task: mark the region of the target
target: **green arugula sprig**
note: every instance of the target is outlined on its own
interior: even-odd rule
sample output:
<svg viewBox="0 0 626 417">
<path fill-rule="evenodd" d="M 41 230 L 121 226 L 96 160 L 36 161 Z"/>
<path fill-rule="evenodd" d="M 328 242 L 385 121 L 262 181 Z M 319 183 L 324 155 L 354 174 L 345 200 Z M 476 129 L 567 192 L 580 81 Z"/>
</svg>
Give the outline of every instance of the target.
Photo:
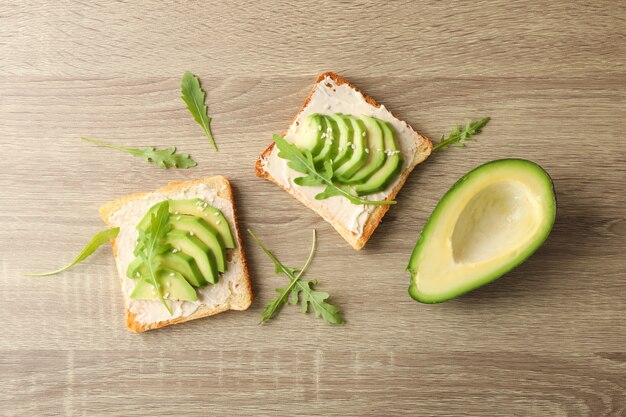
<svg viewBox="0 0 626 417">
<path fill-rule="evenodd" d="M 274 263 L 276 273 L 284 273 L 290 280 L 290 284 L 285 288 L 275 290 L 280 294 L 277 298 L 269 302 L 264 310 L 260 324 L 264 323 L 276 316 L 285 304 L 289 303 L 295 305 L 301 303 L 302 312 L 305 314 L 311 309 L 314 313 L 316 317 L 321 317 L 327 324 L 344 324 L 340 309 L 336 306 L 331 304 L 326 301 L 330 296 L 327 292 L 318 291 L 313 288 L 317 284 L 317 280 L 301 280 L 302 276 L 308 268 L 312 260 L 316 246 L 316 233 L 313 229 L 313 238 L 311 250 L 307 259 L 303 267 L 299 269 L 288 267 L 281 263 L 272 252 L 268 250 L 249 228 L 248 232 L 251 236 Z"/>
<path fill-rule="evenodd" d="M 307 150 L 301 150 L 295 145 L 288 142 L 279 135 L 275 134 L 273 137 L 279 151 L 278 156 L 289 161 L 287 165 L 294 170 L 307 175 L 301 177 L 295 178 L 294 181 L 297 185 L 303 186 L 320 185 L 327 186 L 324 190 L 315 196 L 315 200 L 323 200 L 333 196 L 342 196 L 348 199 L 351 203 L 359 205 L 385 205 L 396 204 L 396 201 L 383 200 L 373 201 L 360 198 L 351 193 L 349 186 L 337 184 L 332 181 L 333 173 L 332 165 L 330 161 L 324 161 L 323 168 L 319 169 L 314 165 L 311 152 Z"/>
<path fill-rule="evenodd" d="M 487 117 L 473 122 L 469 122 L 463 127 L 459 124 L 457 124 L 448 137 L 442 136 L 440 142 L 433 147 L 431 151 L 435 151 L 439 149 L 447 149 L 450 145 L 458 147 L 465 147 L 463 141 L 477 140 L 470 136 L 480 133 L 482 128 L 490 121 L 490 117 Z"/>
<path fill-rule="evenodd" d="M 181 85 L 181 97 L 186 104 L 189 110 L 197 123 L 201 126 L 212 145 L 217 152 L 218 150 L 210 128 L 211 119 L 208 115 L 208 110 L 205 101 L 206 92 L 201 87 L 199 79 L 193 74 L 189 72 L 185 72 L 182 78 Z"/>
<path fill-rule="evenodd" d="M 137 244 L 133 255 L 141 257 L 148 269 L 149 275 L 147 276 L 148 282 L 154 286 L 161 300 L 170 314 L 172 314 L 170 307 L 165 301 L 161 287 L 157 278 L 158 261 L 155 256 L 162 254 L 169 248 L 161 242 L 171 228 L 169 221 L 169 202 L 166 200 L 157 204 L 157 208 L 150 215 L 150 222 L 148 227 L 144 228 L 138 227 L 137 229 L 139 233 Z"/>
<path fill-rule="evenodd" d="M 59 269 L 53 271 L 42 273 L 25 273 L 26 276 L 40 277 L 53 275 L 64 271 L 81 262 L 87 258 L 97 250 L 101 246 L 117 236 L 120 230 L 118 226 L 115 228 L 107 229 L 100 232 L 93 236 L 89 243 L 86 245 L 71 263 Z"/>
<path fill-rule="evenodd" d="M 193 167 L 197 165 L 190 155 L 185 153 L 176 153 L 176 147 L 170 147 L 163 149 L 158 149 L 154 147 L 149 147 L 142 149 L 117 146 L 104 142 L 83 137 L 79 139 L 98 145 L 125 152 L 137 157 L 143 158 L 147 162 L 154 164 L 161 168 L 166 169 L 172 167 L 185 169 Z"/>
</svg>

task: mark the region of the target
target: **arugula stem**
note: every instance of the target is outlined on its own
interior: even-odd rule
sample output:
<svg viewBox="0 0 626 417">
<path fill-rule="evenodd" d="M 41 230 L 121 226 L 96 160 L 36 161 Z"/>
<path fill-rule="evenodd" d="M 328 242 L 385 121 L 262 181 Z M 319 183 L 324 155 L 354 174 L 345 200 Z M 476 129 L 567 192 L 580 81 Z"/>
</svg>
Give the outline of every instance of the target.
<svg viewBox="0 0 626 417">
<path fill-rule="evenodd" d="M 136 150 L 131 148 L 117 146 L 101 141 L 87 138 L 83 137 L 80 137 L 80 139 L 97 145 L 114 149 L 133 154 L 137 154 Z"/>
<path fill-rule="evenodd" d="M 463 147 L 462 141 L 466 140 L 470 140 L 471 135 L 480 133 L 482 128 L 490 121 L 490 116 L 473 122 L 468 122 L 466 126 L 460 131 L 460 125 L 457 125 L 450 134 L 448 138 L 442 137 L 441 141 L 432 148 L 432 152 L 442 148 L 445 149 L 454 144 Z"/>
</svg>

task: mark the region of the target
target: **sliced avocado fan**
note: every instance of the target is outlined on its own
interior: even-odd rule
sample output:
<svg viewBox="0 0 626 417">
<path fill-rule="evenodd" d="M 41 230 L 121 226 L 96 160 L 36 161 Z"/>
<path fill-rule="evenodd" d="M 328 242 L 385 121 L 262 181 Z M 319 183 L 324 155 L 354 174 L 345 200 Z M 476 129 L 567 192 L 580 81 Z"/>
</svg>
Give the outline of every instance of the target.
<svg viewBox="0 0 626 417">
<path fill-rule="evenodd" d="M 400 173 L 402 165 L 402 159 L 393 126 L 386 122 L 366 115 L 356 116 L 337 113 L 330 115 L 310 114 L 303 119 L 299 132 L 293 143 L 299 148 L 310 152 L 316 167 L 323 167 L 325 162 L 330 162 L 333 170 L 333 182 L 351 186 L 358 195 L 368 195 L 384 190 Z"/>
<path fill-rule="evenodd" d="M 169 214 L 169 230 L 160 243 L 162 249 L 155 258 L 157 277 L 165 299 L 193 301 L 197 300 L 196 289 L 219 281 L 219 274 L 225 272 L 227 267 L 226 250 L 235 247 L 235 241 L 228 222 L 221 211 L 209 205 L 201 199 L 168 200 Z M 136 286 L 130 296 L 135 299 L 159 299 L 158 294 L 148 277 L 149 269 L 141 257 L 137 256 L 128 266 L 127 276 L 137 281 Z M 157 203 L 149 209 L 144 217 L 137 225 L 138 230 L 145 230 L 149 225 L 150 217 L 160 203 Z"/>
<path fill-rule="evenodd" d="M 498 278 L 524 261 L 544 242 L 551 230 L 556 216 L 556 200 L 551 179 L 547 172 L 535 163 L 520 159 L 505 159 L 489 162 L 474 169 L 459 180 L 443 197 L 434 210 L 421 233 L 412 254 L 407 268 L 411 275 L 409 295 L 421 303 L 441 303 L 484 285 Z"/>
</svg>

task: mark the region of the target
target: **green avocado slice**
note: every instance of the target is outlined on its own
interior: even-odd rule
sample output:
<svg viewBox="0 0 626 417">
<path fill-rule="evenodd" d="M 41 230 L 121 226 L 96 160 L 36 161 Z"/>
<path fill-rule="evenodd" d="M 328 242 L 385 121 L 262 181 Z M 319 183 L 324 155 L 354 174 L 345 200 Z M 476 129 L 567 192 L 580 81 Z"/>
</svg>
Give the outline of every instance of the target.
<svg viewBox="0 0 626 417">
<path fill-rule="evenodd" d="M 383 165 L 364 182 L 361 184 L 355 184 L 354 189 L 358 195 L 363 195 L 375 193 L 384 190 L 388 185 L 396 176 L 402 167 L 402 157 L 397 145 L 393 127 L 386 122 L 378 120 L 378 123 L 382 129 L 384 141 L 384 151 L 387 156 Z"/>
<path fill-rule="evenodd" d="M 324 161 L 333 160 L 337 152 L 337 144 L 340 132 L 336 122 L 331 116 L 322 116 L 325 123 L 325 131 L 322 131 L 321 138 L 324 142 L 322 149 L 317 154 L 313 155 L 313 162 L 317 165 L 321 165 L 320 162 L 323 164 Z"/>
<path fill-rule="evenodd" d="M 378 171 L 385 161 L 386 155 L 384 152 L 384 141 L 382 128 L 376 119 L 362 114 L 361 118 L 367 130 L 367 144 L 366 151 L 367 155 L 364 164 L 352 176 L 344 175 L 345 182 L 350 184 L 363 183 L 373 174 Z"/>
<path fill-rule="evenodd" d="M 303 150 L 309 150 L 313 156 L 319 154 L 326 142 L 322 135 L 326 133 L 327 129 L 326 120 L 321 114 L 311 114 L 303 119 L 299 130 L 294 142 L 297 147 Z"/>
<path fill-rule="evenodd" d="M 185 279 L 182 275 L 176 272 L 167 270 L 162 270 L 157 273 L 157 280 L 163 294 L 163 298 L 172 300 L 189 301 L 196 301 L 198 300 L 196 291 Z M 129 297 L 133 299 L 154 300 L 160 300 L 156 287 L 144 280 L 138 280 L 135 287 Z"/>
<path fill-rule="evenodd" d="M 326 116 L 332 118 L 337 127 L 336 135 L 337 151 L 335 156 L 332 161 L 333 168 L 336 169 L 349 159 L 353 152 L 352 145 L 353 141 L 354 129 L 351 122 L 348 117 L 336 112 L 336 114 Z"/>
<path fill-rule="evenodd" d="M 420 235 L 412 254 L 407 268 L 411 275 L 409 295 L 421 303 L 439 303 L 453 298 L 484 285 L 498 278 L 524 261 L 541 246 L 551 231 L 556 215 L 556 201 L 552 182 L 548 173 L 535 163 L 520 159 L 505 159 L 489 162 L 474 169 L 459 180 L 443 197 L 435 208 Z"/>
<path fill-rule="evenodd" d="M 218 276 L 217 263 L 213 254 L 203 242 L 195 236 L 181 230 L 173 229 L 165 237 L 164 242 L 172 246 L 175 253 L 180 252 L 185 253 L 193 258 L 204 277 L 210 283 L 217 284 Z"/>
<path fill-rule="evenodd" d="M 192 285 L 197 287 L 201 287 L 208 284 L 192 257 L 184 253 L 180 252 L 175 253 L 167 252 L 156 257 L 156 262 L 159 268 L 167 269 L 179 273 Z M 137 257 L 128 265 L 127 274 L 128 277 L 134 279 L 147 276 L 149 274 L 148 269 L 142 258 Z"/>
<path fill-rule="evenodd" d="M 170 218 L 174 217 L 179 214 L 189 215 L 199 217 L 206 221 L 208 225 L 216 231 L 225 248 L 235 248 L 235 241 L 228 222 L 221 211 L 207 204 L 203 199 L 198 198 L 187 200 L 170 200 L 169 204 L 171 216 Z"/>
<path fill-rule="evenodd" d="M 219 272 L 225 272 L 226 268 L 226 254 L 225 249 L 215 230 L 213 229 L 201 218 L 188 215 L 179 215 L 170 216 L 170 223 L 175 230 L 183 230 L 181 231 L 192 233 L 208 247 L 215 257 L 217 264 L 217 268 Z"/>
<path fill-rule="evenodd" d="M 363 166 L 368 155 L 367 146 L 367 130 L 363 121 L 355 117 L 346 115 L 344 117 L 351 123 L 353 135 L 352 138 L 352 153 L 347 160 L 334 170 L 335 177 L 341 182 L 347 182 L 348 179 Z"/>
</svg>

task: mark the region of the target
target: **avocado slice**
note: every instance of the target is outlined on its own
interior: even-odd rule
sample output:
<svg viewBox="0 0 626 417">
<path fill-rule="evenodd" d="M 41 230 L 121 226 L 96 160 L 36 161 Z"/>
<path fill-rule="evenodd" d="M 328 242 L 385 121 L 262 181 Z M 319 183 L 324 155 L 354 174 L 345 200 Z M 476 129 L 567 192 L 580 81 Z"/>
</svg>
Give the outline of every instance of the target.
<svg viewBox="0 0 626 417">
<path fill-rule="evenodd" d="M 210 283 L 217 283 L 218 277 L 217 263 L 213 254 L 205 244 L 196 236 L 184 231 L 173 229 L 164 237 L 164 243 L 172 245 L 174 253 L 183 252 L 190 256 L 194 259 L 204 278 Z"/>
<path fill-rule="evenodd" d="M 321 138 L 324 143 L 322 148 L 318 153 L 313 155 L 313 162 L 317 165 L 321 165 L 320 162 L 323 164 L 324 161 L 333 160 L 337 152 L 337 144 L 340 132 L 336 123 L 332 117 L 328 116 L 322 116 L 327 130 L 321 132 Z"/>
<path fill-rule="evenodd" d="M 552 181 L 546 171 L 533 162 L 520 159 L 505 159 L 489 162 L 474 169 L 459 180 L 444 196 L 435 208 L 418 239 L 407 268 L 411 275 L 409 295 L 421 303 L 438 303 L 451 299 L 495 280 L 521 263 L 540 247 L 552 229 L 556 213 L 556 201 Z"/>
<path fill-rule="evenodd" d="M 170 223 L 175 230 L 180 230 L 191 233 L 204 243 L 214 255 L 217 263 L 217 270 L 220 272 L 225 272 L 226 268 L 226 253 L 223 244 L 218 237 L 217 232 L 208 225 L 205 220 L 198 217 L 187 215 L 179 215 L 170 216 Z"/>
<path fill-rule="evenodd" d="M 170 251 L 156 257 L 156 262 L 159 268 L 167 269 L 179 273 L 192 285 L 197 287 L 201 287 L 208 284 L 192 257 L 182 252 L 172 253 Z M 137 257 L 128 265 L 127 274 L 128 278 L 136 279 L 149 274 L 148 269 L 141 257 Z"/>
<path fill-rule="evenodd" d="M 175 215 L 182 214 L 200 217 L 206 221 L 210 227 L 214 229 L 221 240 L 225 248 L 235 248 L 235 242 L 228 222 L 221 211 L 209 205 L 203 199 L 198 198 L 187 200 L 169 200 L 170 213 L 173 214 L 170 218 L 175 218 Z"/>
<path fill-rule="evenodd" d="M 384 163 L 381 168 L 370 176 L 364 183 L 354 185 L 354 189 L 358 195 L 364 195 L 373 193 L 384 190 L 387 186 L 396 176 L 401 169 L 402 165 L 402 158 L 401 153 L 398 148 L 393 127 L 386 122 L 378 120 L 378 123 L 382 129 L 384 142 L 384 151 L 387 156 Z"/>
<path fill-rule="evenodd" d="M 321 151 L 325 144 L 325 138 L 327 129 L 326 120 L 321 114 L 311 114 L 302 120 L 299 130 L 294 142 L 297 147 L 304 150 L 309 150 L 314 157 Z"/>
<path fill-rule="evenodd" d="M 160 270 L 157 274 L 157 279 L 163 295 L 164 299 L 187 301 L 196 301 L 198 300 L 196 291 L 185 279 L 182 275 L 176 272 L 167 270 Z M 158 292 L 153 285 L 144 280 L 138 280 L 136 285 L 131 293 L 130 298 L 136 299 L 153 300 L 159 300 Z"/>
<path fill-rule="evenodd" d="M 371 175 L 378 171 L 385 161 L 386 155 L 384 152 L 384 140 L 382 128 L 376 119 L 368 116 L 362 115 L 361 118 L 367 130 L 367 144 L 366 151 L 367 155 L 364 163 L 352 176 L 344 175 L 346 183 L 352 184 L 365 182 Z"/>
<path fill-rule="evenodd" d="M 363 166 L 368 155 L 367 146 L 367 130 L 363 121 L 355 117 L 347 115 L 343 117 L 351 123 L 353 132 L 352 141 L 352 153 L 347 160 L 334 170 L 334 175 L 340 182 L 344 182 L 348 179 Z"/>
<path fill-rule="evenodd" d="M 339 113 L 327 116 L 327 117 L 332 118 L 336 126 L 335 133 L 337 151 L 332 161 L 333 168 L 336 169 L 349 159 L 353 152 L 352 146 L 354 131 L 351 121 L 347 117 Z"/>
</svg>

